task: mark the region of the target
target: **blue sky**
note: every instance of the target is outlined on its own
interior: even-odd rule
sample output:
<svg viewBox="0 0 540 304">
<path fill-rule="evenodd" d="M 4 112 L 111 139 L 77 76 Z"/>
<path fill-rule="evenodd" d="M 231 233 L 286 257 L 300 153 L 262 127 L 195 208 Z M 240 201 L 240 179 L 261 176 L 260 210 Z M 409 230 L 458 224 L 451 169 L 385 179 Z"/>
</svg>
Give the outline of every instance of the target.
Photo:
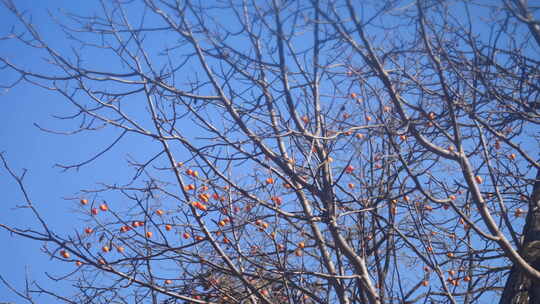
<svg viewBox="0 0 540 304">
<path fill-rule="evenodd" d="M 87 225 L 88 217 L 81 214 L 78 202 L 80 197 L 102 200 L 104 196 L 82 195 L 78 190 L 100 188 L 99 182 L 114 184 L 128 182 L 135 172 L 128 165 L 125 159 L 147 160 L 149 155 L 154 155 L 159 145 L 148 145 L 145 138 L 127 135 L 112 149 L 92 163 L 77 170 L 64 171 L 55 164 L 70 165 L 88 160 L 108 146 L 120 132 L 106 127 L 95 132 L 86 132 L 68 136 L 42 132 L 37 125 L 45 129 L 67 132 L 78 128 L 76 120 L 58 120 L 53 117 L 74 114 L 74 109 L 61 95 L 22 82 L 13 88 L 2 90 L 0 94 L 0 137 L 1 143 L 0 148 L 13 170 L 19 174 L 28 169 L 24 183 L 35 207 L 51 226 L 53 231 L 63 236 L 74 235 L 76 231 L 80 233 Z M 4 230 L 0 230 L 0 241 L 8 250 L 0 250 L 0 274 L 18 289 L 24 287 L 26 274 L 30 282 L 35 281 L 43 287 L 69 294 L 69 283 L 63 282 L 55 283 L 46 276 L 45 271 L 53 276 L 62 276 L 74 270 L 75 264 L 50 260 L 42 250 L 43 244 L 12 235 Z M 49 12 L 54 16 L 61 16 L 59 9 L 82 15 L 90 15 L 101 12 L 98 1 L 37 1 L 25 0 L 16 2 L 17 7 L 31 18 L 45 41 L 65 54 L 70 54 L 72 41 L 66 40 L 60 29 L 52 20 Z M 1 168 L 0 173 L 0 190 L 7 194 L 0 206 L 0 223 L 21 228 L 38 228 L 36 221 L 28 209 L 15 209 L 16 205 L 24 205 L 23 196 L 14 180 Z M 2 41 L 2 54 L 12 61 L 35 71 L 49 67 L 44 63 L 44 54 L 10 41 Z M 3 6 L 0 10 L 0 17 L 4 26 L 0 27 L 0 37 L 8 35 L 13 25 L 16 33 L 21 33 L 22 27 Z M 106 68 L 118 64 L 102 54 L 95 58 L 92 53 L 85 53 L 92 67 Z M 21 299 L 0 283 L 0 302 L 20 303 Z M 109 192 L 106 197 L 109 206 L 122 205 L 122 197 Z M 49 297 L 37 298 L 37 303 L 57 303 Z M 192 137 L 194 125 L 183 127 L 187 137 Z M 2 71 L 4 79 L 16 80 L 15 74 Z M 165 42 L 159 37 L 151 37 L 157 41 L 157 47 L 162 47 Z M 57 249 L 55 244 L 48 249 Z"/>
<path fill-rule="evenodd" d="M 49 129 L 69 131 L 76 127 L 73 121 L 60 121 L 52 118 L 53 115 L 64 115 L 73 111 L 59 95 L 35 87 L 27 83 L 22 83 L 12 89 L 0 91 L 0 106 L 4 109 L 0 113 L 0 152 L 4 152 L 12 169 L 21 174 L 23 168 L 28 169 L 25 180 L 30 196 L 37 208 L 57 232 L 67 235 L 84 229 L 83 216 L 77 213 L 77 190 L 96 187 L 96 181 L 112 182 L 122 182 L 132 173 L 125 161 L 127 155 L 151 154 L 143 143 L 128 136 L 118 146 L 89 166 L 84 166 L 79 171 L 72 170 L 64 172 L 54 164 L 58 163 L 67 164 L 83 161 L 93 156 L 110 143 L 112 135 L 118 135 L 107 130 L 70 136 L 55 135 L 41 131 L 33 124 Z M 45 287 L 56 285 L 44 275 L 45 270 L 54 275 L 64 274 L 74 269 L 74 265 L 52 261 L 40 251 L 42 244 L 13 236 L 0 229 L 0 241 L 9 249 L 0 251 L 0 274 L 6 277 L 18 288 L 24 286 L 25 273 Z M 21 10 L 29 9 L 34 22 L 49 43 L 56 47 L 65 50 L 70 41 L 64 40 L 63 36 L 48 14 L 47 9 L 57 16 L 59 7 L 75 13 L 92 14 L 97 1 L 42 1 L 22 0 L 16 2 Z M 0 170 L 0 190 L 7 194 L 0 206 L 0 223 L 22 227 L 36 222 L 27 209 L 13 209 L 14 205 L 22 204 L 23 197 L 13 179 L 7 176 L 5 170 Z M 43 67 L 43 58 L 34 50 L 11 43 L 2 42 L 2 54 L 26 66 L 38 68 Z M 0 36 L 6 35 L 15 21 L 13 16 L 4 9 L 0 9 L 0 17 L 4 26 L 0 27 Z M 19 299 L 0 284 L 0 302 L 11 302 L 20 303 Z M 103 56 L 98 63 L 103 67 L 114 63 Z M 55 284 L 63 289 L 67 288 L 67 284 Z M 21 28 L 18 24 L 14 31 L 19 32 Z M 14 76 L 8 73 L 7 78 Z"/>
<path fill-rule="evenodd" d="M 98 161 L 100 166 L 83 168 L 79 171 L 62 172 L 61 168 L 53 167 L 57 163 L 71 163 L 84 160 L 97 152 L 106 143 L 97 136 L 63 136 L 46 133 L 39 130 L 34 123 L 46 128 L 66 131 L 72 128 L 73 124 L 51 119 L 51 115 L 65 114 L 72 110 L 56 95 L 23 82 L 14 88 L 0 91 L 0 149 L 16 172 L 21 173 L 23 168 L 28 169 L 25 180 L 30 196 L 37 208 L 58 232 L 72 233 L 74 229 L 81 229 L 82 225 L 77 214 L 73 212 L 73 200 L 65 199 L 65 195 L 74 194 L 79 189 L 92 186 L 97 179 L 111 180 L 110 172 L 100 172 L 95 168 L 107 165 L 123 166 L 125 163 L 114 161 L 120 150 L 115 150 Z M 0 242 L 5 250 L 0 250 L 0 274 L 5 277 L 18 288 L 24 286 L 25 273 L 29 275 L 29 280 L 35 280 L 44 286 L 55 285 L 45 277 L 44 272 L 52 270 L 51 274 L 61 274 L 73 269 L 74 265 L 69 265 L 50 260 L 40 249 L 42 244 L 11 235 L 4 230 L 0 230 Z M 54 14 L 61 8 L 76 12 L 91 12 L 90 1 L 37 1 L 23 0 L 15 1 L 21 10 L 29 9 L 34 23 L 38 25 L 44 37 L 56 46 L 65 46 L 67 42 L 59 34 L 59 28 L 52 22 L 47 10 Z M 0 189 L 4 195 L 0 209 L 0 223 L 23 227 L 36 222 L 28 210 L 12 208 L 16 205 L 23 203 L 23 197 L 13 179 L 8 176 L 6 170 L 0 170 Z M 19 62 L 23 59 L 26 66 L 39 66 L 43 64 L 43 59 L 36 55 L 35 50 L 3 42 L 7 47 L 3 47 L 2 53 Z M 1 26 L 0 36 L 7 35 L 12 25 L 16 24 L 13 16 L 3 8 L 0 11 Z M 0 283 L 0 302 L 22 303 L 20 299 L 7 290 L 4 285 Z M 21 28 L 18 24 L 15 31 L 20 32 Z M 46 303 L 39 299 L 37 303 Z"/>
</svg>

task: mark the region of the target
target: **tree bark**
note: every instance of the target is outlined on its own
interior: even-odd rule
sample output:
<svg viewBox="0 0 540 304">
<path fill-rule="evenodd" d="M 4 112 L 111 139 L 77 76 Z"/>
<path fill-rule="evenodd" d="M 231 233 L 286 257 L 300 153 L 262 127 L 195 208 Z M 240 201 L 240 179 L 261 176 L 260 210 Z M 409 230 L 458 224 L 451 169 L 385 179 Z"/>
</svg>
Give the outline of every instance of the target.
<svg viewBox="0 0 540 304">
<path fill-rule="evenodd" d="M 540 171 L 538 169 L 532 195 L 529 199 L 529 208 L 522 235 L 523 242 L 519 253 L 536 269 L 540 270 Z M 499 304 L 532 304 L 540 303 L 540 282 L 528 277 L 518 266 L 514 265 L 511 270 L 506 282 L 502 297 Z"/>
</svg>

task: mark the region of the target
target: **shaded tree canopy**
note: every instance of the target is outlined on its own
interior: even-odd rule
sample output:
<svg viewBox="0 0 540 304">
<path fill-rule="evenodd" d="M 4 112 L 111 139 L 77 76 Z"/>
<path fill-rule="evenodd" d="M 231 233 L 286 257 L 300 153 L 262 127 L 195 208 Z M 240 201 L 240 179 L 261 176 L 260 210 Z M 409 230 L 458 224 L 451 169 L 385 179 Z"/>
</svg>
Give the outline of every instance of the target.
<svg viewBox="0 0 540 304">
<path fill-rule="evenodd" d="M 41 36 L 39 24 L 32 24 L 29 12 L 20 12 L 15 1 L 3 0 L 3 9 L 11 12 L 20 21 L 0 42 L 22 44 L 44 59 L 44 66 L 28 66 L 23 59 L 0 53 L 4 89 L 26 82 L 53 93 L 73 109 L 58 119 L 73 129 L 68 133 L 107 137 L 105 147 L 83 161 L 76 154 L 71 163 L 58 166 L 64 171 L 85 170 L 127 139 L 136 143 L 126 161 L 132 170 L 129 176 L 116 176 L 114 184 L 98 183 L 91 189 L 67 189 L 68 201 L 85 220 L 71 234 L 52 231 L 48 220 L 39 213 L 43 203 L 31 196 L 20 169 L 10 165 L 11 150 L 1 154 L 3 172 L 15 179 L 38 228 L 0 224 L 2 228 L 18 236 L 44 243 L 45 252 L 59 263 L 71 263 L 72 271 L 60 275 L 57 291 L 29 285 L 17 291 L 29 302 L 39 295 L 70 303 L 483 303 L 495 299 L 503 303 L 539 303 L 540 256 L 539 69 L 540 26 L 537 7 L 524 0 L 464 1 L 243 0 L 190 1 L 156 0 L 99 2 L 100 13 L 85 16 L 68 12 L 56 16 L 71 49 L 57 49 Z M 62 283 L 76 288 L 72 295 L 62 293 Z M 59 132 L 40 126 L 43 132 Z"/>
</svg>

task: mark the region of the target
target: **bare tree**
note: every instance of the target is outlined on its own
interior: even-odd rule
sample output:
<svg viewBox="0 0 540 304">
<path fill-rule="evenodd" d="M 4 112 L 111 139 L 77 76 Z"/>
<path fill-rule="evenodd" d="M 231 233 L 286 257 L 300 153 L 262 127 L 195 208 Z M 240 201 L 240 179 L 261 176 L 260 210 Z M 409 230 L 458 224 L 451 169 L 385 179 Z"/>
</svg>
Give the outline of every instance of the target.
<svg viewBox="0 0 540 304">
<path fill-rule="evenodd" d="M 490 1 L 356 1 L 348 0 L 188 1 L 158 0 L 101 2 L 102 13 L 91 17 L 65 13 L 62 29 L 78 51 L 67 55 L 47 44 L 36 26 L 9 0 L 2 2 L 18 19 L 24 30 L 4 38 L 21 42 L 47 58 L 44 71 L 31 69 L 15 58 L 0 56 L 3 72 L 19 75 L 17 82 L 2 84 L 9 88 L 25 81 L 61 95 L 77 112 L 65 118 L 81 126 L 72 132 L 94 131 L 107 126 L 121 131 L 108 147 L 89 160 L 62 166 L 65 171 L 88 166 L 129 135 L 138 137 L 156 152 L 145 159 L 128 159 L 134 176 L 119 177 L 118 183 L 80 190 L 74 203 L 89 218 L 85 230 L 64 239 L 52 230 L 27 193 L 22 174 L 9 165 L 7 154 L 1 154 L 5 170 L 16 180 L 41 229 L 0 225 L 18 236 L 46 243 L 47 253 L 60 262 L 74 263 L 77 269 L 60 281 L 72 281 L 79 292 L 68 297 L 60 292 L 30 286 L 18 293 L 31 303 L 33 294 L 45 294 L 67 303 L 428 303 L 481 303 L 497 297 L 503 303 L 538 303 L 540 271 L 539 220 L 540 189 L 538 153 L 540 138 L 539 66 L 540 28 L 536 8 L 522 0 Z M 109 63 L 105 69 L 94 59 L 96 55 L 106 57 Z M 122 203 L 110 203 L 112 195 L 124 197 Z"/>
</svg>

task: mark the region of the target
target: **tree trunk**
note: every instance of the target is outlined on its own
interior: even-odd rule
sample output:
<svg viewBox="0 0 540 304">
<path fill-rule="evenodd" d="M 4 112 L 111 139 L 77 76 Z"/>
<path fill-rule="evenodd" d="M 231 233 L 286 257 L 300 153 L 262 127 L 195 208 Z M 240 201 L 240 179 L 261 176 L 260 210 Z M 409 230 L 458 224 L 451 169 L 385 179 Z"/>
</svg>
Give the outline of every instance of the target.
<svg viewBox="0 0 540 304">
<path fill-rule="evenodd" d="M 523 243 L 520 252 L 523 257 L 536 269 L 540 270 L 540 170 L 538 170 L 535 183 L 533 188 L 533 192 L 529 200 L 529 208 L 525 224 L 523 230 Z M 533 280 L 524 273 L 518 266 L 514 265 L 511 270 L 506 283 L 500 302 L 500 304 L 535 304 L 540 303 L 540 282 Z"/>
</svg>

